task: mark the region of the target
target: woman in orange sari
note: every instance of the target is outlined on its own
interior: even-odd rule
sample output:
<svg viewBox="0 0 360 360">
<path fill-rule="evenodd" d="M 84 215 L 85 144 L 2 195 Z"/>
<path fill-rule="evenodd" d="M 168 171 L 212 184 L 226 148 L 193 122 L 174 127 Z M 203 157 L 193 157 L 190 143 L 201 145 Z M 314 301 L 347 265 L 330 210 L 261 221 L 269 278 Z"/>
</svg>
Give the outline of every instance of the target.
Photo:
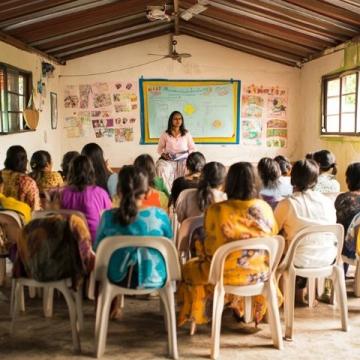
<svg viewBox="0 0 360 360">
<path fill-rule="evenodd" d="M 183 281 L 180 286 L 178 296 L 181 303 L 181 307 L 178 321 L 180 326 L 189 321 L 193 324 L 203 324 L 209 322 L 211 317 L 211 304 L 213 296 L 213 286 L 207 283 L 212 257 L 219 247 L 231 241 L 274 235 L 279 231 L 271 208 L 265 201 L 258 199 L 257 177 L 251 164 L 246 162 L 239 162 L 231 166 L 226 179 L 225 190 L 228 200 L 211 205 L 206 211 L 204 224 L 206 236 L 203 244 L 196 244 L 197 253 L 198 257 L 190 260 L 183 266 Z M 224 283 L 228 285 L 244 285 L 255 284 L 268 276 L 269 266 L 268 255 L 263 251 L 238 251 L 230 255 L 226 261 L 224 272 Z M 226 295 L 225 304 L 234 310 L 235 314 L 240 317 L 244 315 L 244 298 L 233 295 Z M 266 311 L 265 299 L 261 296 L 254 296 L 253 301 L 254 320 L 256 324 L 262 319 Z M 196 329 L 193 325 L 192 332 Z"/>
</svg>

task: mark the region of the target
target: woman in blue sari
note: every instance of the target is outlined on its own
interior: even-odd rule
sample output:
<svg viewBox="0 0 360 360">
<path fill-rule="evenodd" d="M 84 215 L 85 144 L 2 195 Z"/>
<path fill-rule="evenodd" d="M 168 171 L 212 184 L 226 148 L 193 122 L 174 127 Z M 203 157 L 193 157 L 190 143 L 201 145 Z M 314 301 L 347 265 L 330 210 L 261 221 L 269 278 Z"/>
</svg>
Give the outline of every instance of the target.
<svg viewBox="0 0 360 360">
<path fill-rule="evenodd" d="M 145 175 L 139 171 L 135 170 L 134 166 L 124 166 L 119 173 L 118 186 L 117 191 L 120 198 L 120 207 L 110 210 L 104 212 L 98 229 L 94 246 L 95 250 L 103 239 L 109 236 L 119 235 L 146 236 L 162 236 L 172 239 L 172 231 L 169 218 L 165 211 L 159 208 L 153 207 L 142 208 L 142 202 L 149 188 L 147 179 Z M 163 257 L 157 250 L 148 248 L 141 248 L 129 247 L 115 251 L 110 260 L 108 271 L 108 277 L 113 283 L 128 287 L 141 289 L 148 288 L 161 288 L 165 282 L 167 274 Z M 128 276 L 131 268 L 132 275 Z"/>
</svg>

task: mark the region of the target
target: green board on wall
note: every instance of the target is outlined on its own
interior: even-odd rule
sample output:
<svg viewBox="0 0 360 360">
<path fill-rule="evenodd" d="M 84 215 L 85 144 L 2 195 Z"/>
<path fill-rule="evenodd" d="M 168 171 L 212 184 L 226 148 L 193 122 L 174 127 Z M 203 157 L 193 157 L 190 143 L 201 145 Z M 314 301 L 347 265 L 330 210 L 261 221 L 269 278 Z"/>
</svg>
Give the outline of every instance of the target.
<svg viewBox="0 0 360 360">
<path fill-rule="evenodd" d="M 240 90 L 240 81 L 228 80 L 172 80 L 140 79 L 139 84 L 141 104 L 141 144 L 152 144 L 157 143 L 161 133 L 166 130 L 169 116 L 175 109 L 183 114 L 186 128 L 190 131 L 196 143 L 225 144 L 239 144 Z"/>
</svg>

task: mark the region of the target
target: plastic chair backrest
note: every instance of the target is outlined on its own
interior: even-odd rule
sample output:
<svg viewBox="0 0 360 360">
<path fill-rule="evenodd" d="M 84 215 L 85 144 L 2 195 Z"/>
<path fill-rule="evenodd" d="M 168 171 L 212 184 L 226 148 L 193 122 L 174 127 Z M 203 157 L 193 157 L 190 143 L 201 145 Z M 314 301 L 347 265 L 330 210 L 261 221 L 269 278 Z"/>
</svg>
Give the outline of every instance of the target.
<svg viewBox="0 0 360 360">
<path fill-rule="evenodd" d="M 269 274 L 271 275 L 277 267 L 283 252 L 285 243 L 284 238 L 278 235 L 277 236 L 253 238 L 248 240 L 241 240 L 233 241 L 222 246 L 217 249 L 213 256 L 211 263 L 209 275 L 209 283 L 215 284 L 219 282 L 223 285 L 223 275 L 226 258 L 233 252 L 241 250 L 264 250 L 268 252 L 269 256 Z"/>
<path fill-rule="evenodd" d="M 287 269 L 292 263 L 293 265 L 296 255 L 296 249 L 300 246 L 302 241 L 308 237 L 309 235 L 329 233 L 334 234 L 337 240 L 337 251 L 335 263 L 338 263 L 341 258 L 341 254 L 343 246 L 344 236 L 344 227 L 340 224 L 331 224 L 321 225 L 317 224 L 306 227 L 297 233 L 294 239 L 292 240 L 285 257 L 282 263 L 284 264 Z M 331 266 L 332 264 L 327 265 Z"/>
<path fill-rule="evenodd" d="M 15 244 L 18 240 L 21 235 L 21 230 L 24 224 L 21 215 L 15 211 L 9 210 L 1 210 L 0 213 L 0 225 L 2 225 L 8 239 L 11 243 Z"/>
<path fill-rule="evenodd" d="M 167 272 L 167 282 L 174 280 L 181 280 L 181 271 L 177 251 L 173 243 L 170 239 L 163 237 L 135 236 L 110 236 L 103 239 L 96 250 L 95 270 L 95 280 L 106 281 L 108 277 L 107 276 L 109 262 L 112 255 L 118 249 L 129 247 L 137 247 L 152 248 L 158 250 L 164 258 Z"/>
<path fill-rule="evenodd" d="M 176 243 L 178 251 L 188 251 L 193 232 L 197 229 L 204 226 L 204 217 L 205 216 L 201 215 L 200 216 L 196 216 L 185 219 L 181 224 L 180 228 L 177 235 L 177 239 Z"/>
<path fill-rule="evenodd" d="M 85 216 L 81 211 L 68 209 L 58 209 L 56 210 L 44 210 L 36 211 L 32 213 L 32 219 L 36 219 L 55 215 L 65 215 L 63 216 L 71 215 L 75 215 L 79 216 L 85 223 L 87 227 L 89 225 Z"/>
<path fill-rule="evenodd" d="M 333 201 L 334 204 L 335 202 L 335 201 L 338 195 L 342 193 L 339 192 L 333 192 L 329 193 L 321 193 L 328 198 Z"/>
</svg>

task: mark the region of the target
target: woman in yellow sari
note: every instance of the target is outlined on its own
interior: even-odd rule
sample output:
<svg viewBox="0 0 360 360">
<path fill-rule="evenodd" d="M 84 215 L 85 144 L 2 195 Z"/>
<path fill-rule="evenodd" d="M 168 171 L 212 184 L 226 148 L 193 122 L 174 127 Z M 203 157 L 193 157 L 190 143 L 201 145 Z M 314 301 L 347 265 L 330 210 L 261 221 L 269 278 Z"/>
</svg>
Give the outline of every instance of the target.
<svg viewBox="0 0 360 360">
<path fill-rule="evenodd" d="M 219 247 L 231 241 L 274 235 L 279 231 L 271 208 L 265 201 L 258 199 L 257 177 L 251 164 L 246 162 L 239 162 L 231 166 L 226 179 L 225 190 L 228 200 L 211 205 L 206 211 L 204 224 L 206 237 L 203 245 L 196 243 L 197 257 L 192 259 L 183 266 L 183 281 L 180 286 L 178 296 L 181 303 L 179 318 L 179 326 L 189 321 L 193 324 L 203 324 L 209 322 L 211 318 L 213 291 L 213 286 L 207 283 L 212 256 Z M 226 261 L 224 272 L 224 284 L 231 285 L 243 285 L 254 284 L 268 277 L 269 263 L 268 255 L 263 251 L 238 251 L 230 255 Z M 233 295 L 226 295 L 225 304 L 234 310 L 235 314 L 240 317 L 244 315 L 244 298 Z M 256 324 L 262 319 L 266 311 L 265 299 L 261 296 L 254 296 L 253 301 L 254 320 Z M 192 326 L 192 334 L 196 327 Z"/>
</svg>

